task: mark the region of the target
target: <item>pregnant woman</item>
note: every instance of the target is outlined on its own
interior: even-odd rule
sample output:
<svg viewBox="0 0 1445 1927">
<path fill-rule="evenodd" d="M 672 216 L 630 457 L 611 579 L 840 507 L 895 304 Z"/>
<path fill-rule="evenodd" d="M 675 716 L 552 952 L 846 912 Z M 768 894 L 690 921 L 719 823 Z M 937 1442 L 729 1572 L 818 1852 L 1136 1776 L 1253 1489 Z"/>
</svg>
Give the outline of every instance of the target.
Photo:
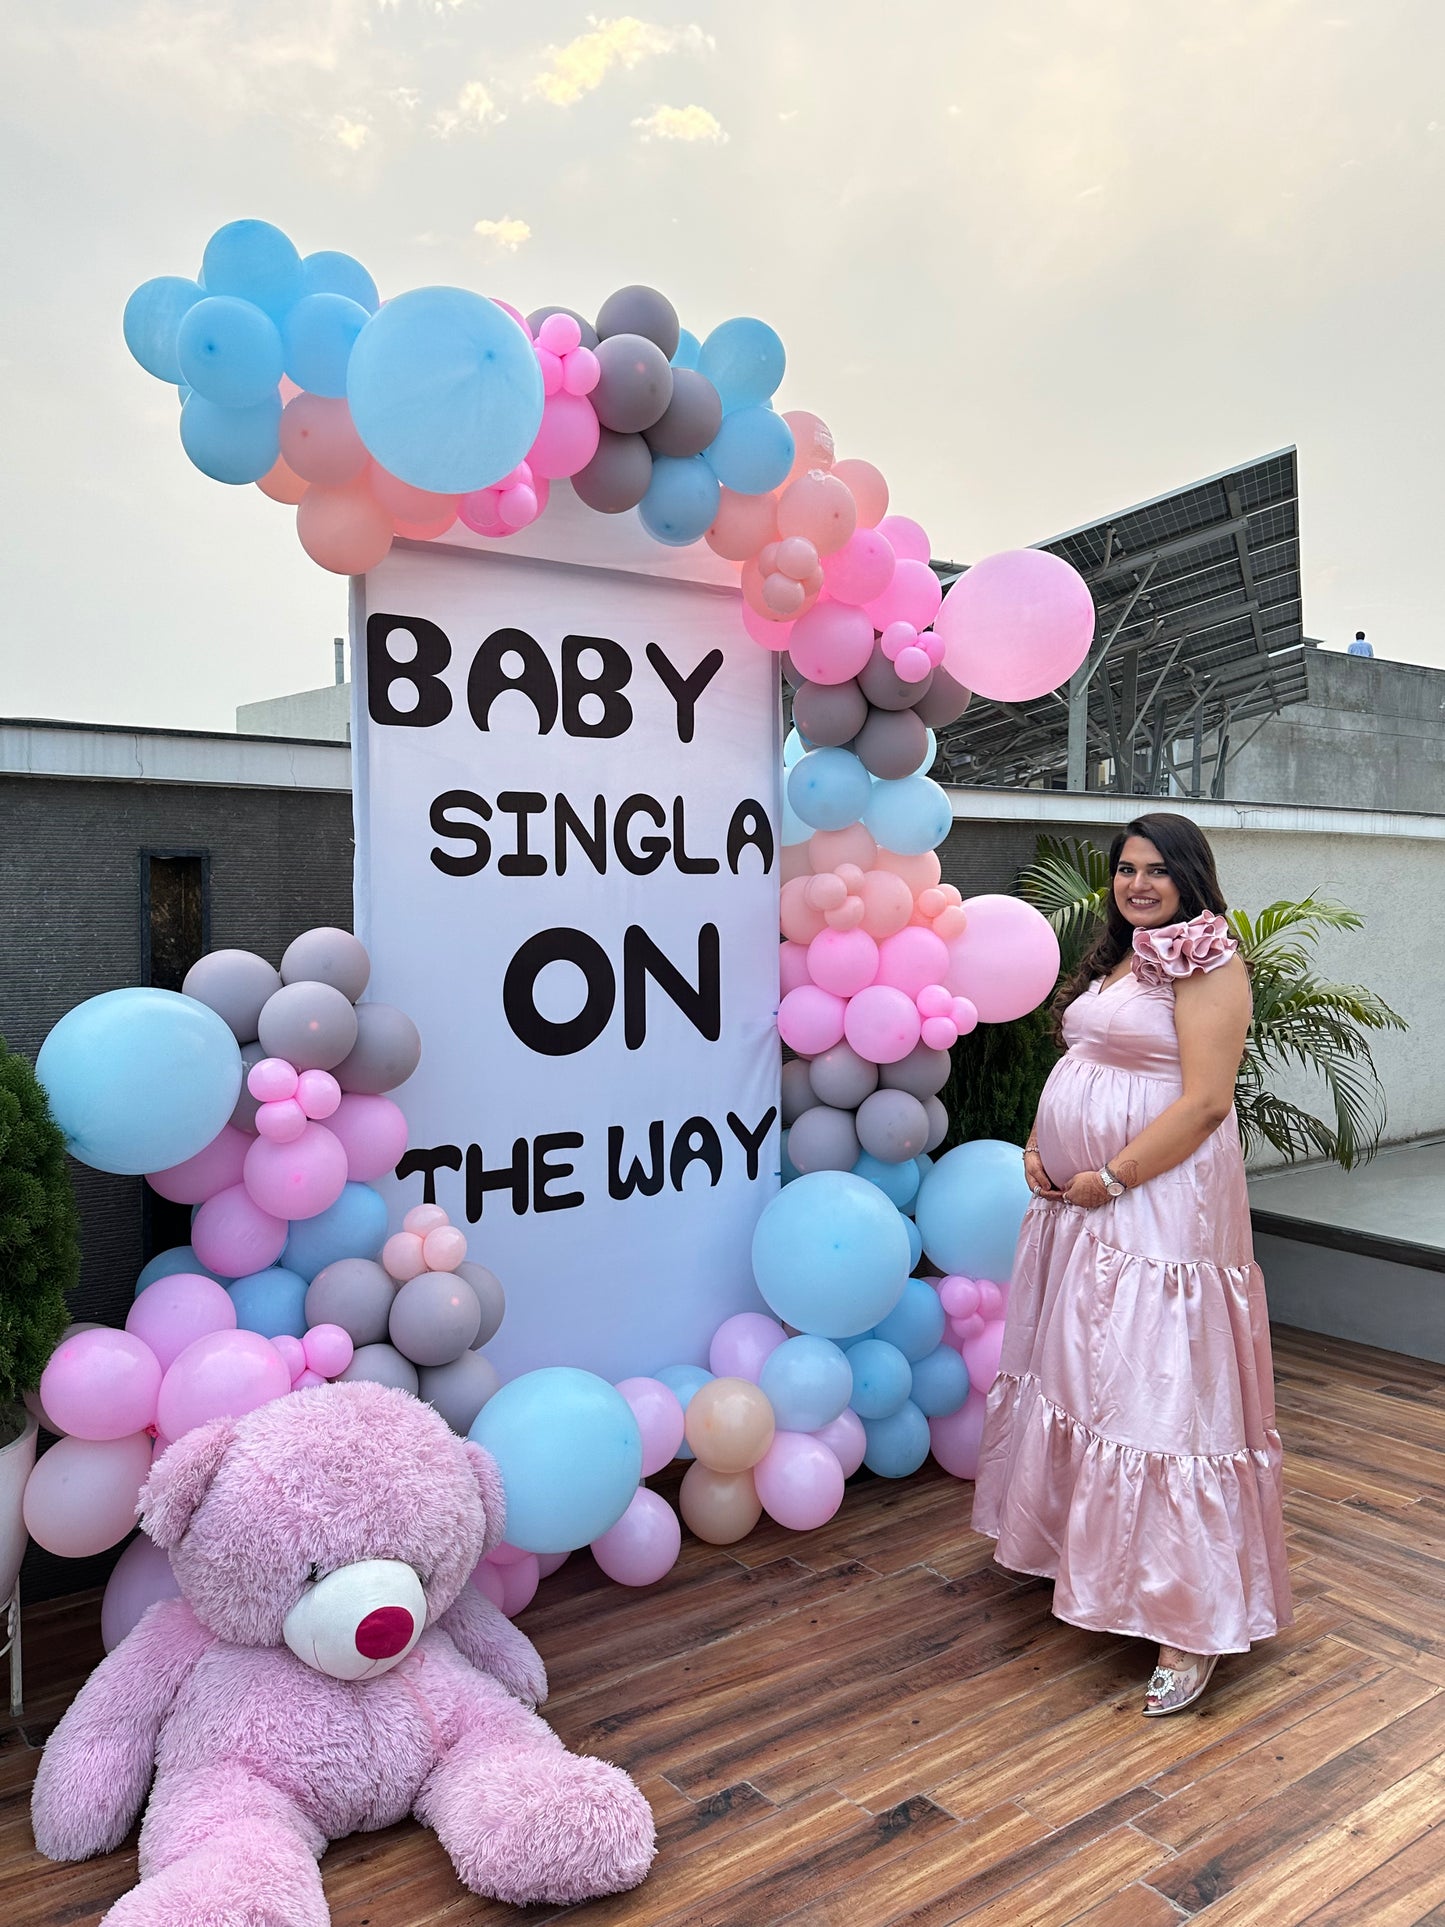
<svg viewBox="0 0 1445 1927">
<path fill-rule="evenodd" d="M 1292 1619 L 1281 1501 L 1281 1459 L 1264 1288 L 1254 1255 L 1233 1091 L 1252 1011 L 1248 974 L 1227 925 L 1212 850 L 1189 819 L 1159 812 L 1130 822 L 1112 844 L 1105 928 L 1059 997 L 1066 1053 L 1049 1076 L 1024 1161 L 1033 1200 L 1020 1234 L 999 1375 L 988 1400 L 973 1518 L 1006 1568 L 1054 1579 L 1054 1614 L 1084 1628 L 1147 1638 L 1160 1646 L 1143 1709 L 1150 1717 L 1177 1712 L 1199 1700 L 1219 1657 L 1271 1635 Z"/>
</svg>

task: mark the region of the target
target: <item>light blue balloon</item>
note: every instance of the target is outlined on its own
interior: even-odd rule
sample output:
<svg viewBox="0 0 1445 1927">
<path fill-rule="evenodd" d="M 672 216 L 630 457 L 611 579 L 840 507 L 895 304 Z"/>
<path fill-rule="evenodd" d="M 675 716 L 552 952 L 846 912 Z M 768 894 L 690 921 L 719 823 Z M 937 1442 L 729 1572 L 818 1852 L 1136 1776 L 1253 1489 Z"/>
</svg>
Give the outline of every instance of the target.
<svg viewBox="0 0 1445 1927">
<path fill-rule="evenodd" d="M 151 1284 L 162 1278 L 184 1274 L 192 1274 L 208 1277 L 219 1283 L 223 1281 L 199 1261 L 192 1246 L 188 1244 L 164 1250 L 149 1260 L 140 1273 L 135 1289 L 136 1298 Z"/>
<path fill-rule="evenodd" d="M 283 370 L 282 338 L 275 324 L 259 307 L 238 298 L 208 296 L 192 306 L 182 320 L 177 336 L 177 356 L 182 378 L 194 392 L 226 409 L 244 409 L 275 399 Z"/>
<path fill-rule="evenodd" d="M 638 1423 L 625 1398 L 605 1380 L 589 1372 L 566 1366 L 537 1369 L 510 1381 L 492 1396 L 471 1427 L 470 1437 L 493 1455 L 500 1469 L 506 1496 L 507 1543 L 533 1553 L 554 1553 L 575 1550 L 600 1536 L 620 1519 L 636 1492 L 641 1478 L 642 1444 Z"/>
<path fill-rule="evenodd" d="M 369 311 L 358 302 L 338 293 L 323 292 L 305 295 L 289 312 L 282 333 L 285 372 L 301 389 L 331 399 L 345 396 L 347 367 L 354 342 L 369 319 Z"/>
<path fill-rule="evenodd" d="M 970 1381 L 967 1366 L 960 1353 L 951 1346 L 941 1343 L 935 1350 L 913 1364 L 910 1398 L 928 1418 L 947 1416 L 960 1409 L 968 1397 Z"/>
<path fill-rule="evenodd" d="M 795 441 L 789 424 L 768 406 L 746 406 L 725 415 L 715 439 L 705 451 L 705 459 L 720 483 L 742 494 L 761 494 L 778 487 L 786 478 L 794 462 Z"/>
<path fill-rule="evenodd" d="M 380 306 L 378 290 L 372 277 L 361 263 L 349 255 L 338 251 L 317 251 L 303 258 L 301 265 L 303 294 L 329 293 L 343 296 L 363 307 L 369 315 Z"/>
<path fill-rule="evenodd" d="M 697 370 L 701 344 L 697 336 L 686 329 L 680 329 L 678 347 L 671 359 L 671 366 L 678 369 Z"/>
<path fill-rule="evenodd" d="M 122 325 L 125 342 L 134 359 L 150 374 L 167 383 L 179 383 L 182 377 L 177 354 L 177 339 L 180 325 L 189 309 L 202 299 L 203 292 L 195 281 L 178 276 L 162 276 L 146 281 L 132 293 L 125 307 Z"/>
<path fill-rule="evenodd" d="M 1006 1284 L 1010 1279 L 1020 1227 L 1031 1198 L 1023 1173 L 1021 1148 L 1000 1141 L 979 1139 L 960 1145 L 939 1159 L 921 1183 L 916 1214 L 926 1253 L 941 1271 Z"/>
<path fill-rule="evenodd" d="M 927 1356 L 942 1342 L 946 1323 L 946 1315 L 937 1291 L 923 1280 L 910 1278 L 902 1296 L 892 1312 L 876 1326 L 874 1336 L 896 1347 L 911 1364 Z"/>
<path fill-rule="evenodd" d="M 885 1418 L 900 1409 L 909 1397 L 911 1370 L 909 1363 L 897 1346 L 870 1335 L 847 1347 L 847 1358 L 853 1376 L 852 1408 L 865 1421 Z"/>
<path fill-rule="evenodd" d="M 690 1365 L 670 1365 L 650 1374 L 674 1392 L 685 1413 L 692 1398 L 700 1387 L 715 1376 L 706 1368 Z M 674 1456 L 680 1460 L 692 1460 L 695 1454 L 684 1438 Z"/>
<path fill-rule="evenodd" d="M 852 1168 L 853 1174 L 881 1190 L 901 1214 L 912 1204 L 920 1180 L 916 1160 L 905 1160 L 898 1163 L 886 1163 L 864 1151 Z"/>
<path fill-rule="evenodd" d="M 779 1174 L 781 1184 L 786 1186 L 793 1183 L 802 1175 L 792 1161 L 788 1149 L 789 1130 L 785 1129 L 780 1132 L 780 1167 Z"/>
<path fill-rule="evenodd" d="M 250 1330 L 270 1339 L 285 1334 L 300 1340 L 307 1329 L 305 1304 L 308 1282 L 293 1271 L 274 1266 L 229 1282 L 227 1288 L 236 1309 L 238 1329 Z"/>
<path fill-rule="evenodd" d="M 765 403 L 778 390 L 787 364 L 783 344 L 775 331 L 764 323 L 751 317 L 737 317 L 724 322 L 710 332 L 700 346 L 696 367 L 717 389 L 725 411 Z"/>
<path fill-rule="evenodd" d="M 915 1271 L 922 1257 L 923 1249 L 921 1236 L 913 1219 L 905 1215 L 903 1220 L 910 1244 L 910 1272 Z"/>
<path fill-rule="evenodd" d="M 866 1441 L 864 1464 L 878 1476 L 890 1478 L 904 1478 L 917 1471 L 928 1456 L 932 1442 L 927 1419 L 919 1407 L 907 1399 L 898 1410 L 886 1418 L 864 1422 Z"/>
<path fill-rule="evenodd" d="M 948 835 L 953 822 L 951 802 L 942 787 L 925 775 L 916 774 L 897 779 L 875 781 L 861 818 L 881 847 L 903 854 L 921 854 L 938 846 Z"/>
<path fill-rule="evenodd" d="M 913 774 L 923 776 L 927 776 L 937 758 L 937 739 L 935 731 L 930 728 L 926 730 L 927 744 L 926 754 Z"/>
<path fill-rule="evenodd" d="M 228 1025 L 209 1007 L 179 993 L 151 986 L 112 990 L 82 1002 L 60 1019 L 41 1046 L 35 1070 L 69 1150 L 79 1161 L 99 1170 L 132 1175 L 160 1171 L 190 1158 L 210 1143 L 229 1119 L 241 1087 L 240 1049 Z"/>
<path fill-rule="evenodd" d="M 226 224 L 212 235 L 205 248 L 200 279 L 204 288 L 211 295 L 231 295 L 257 305 L 279 325 L 304 291 L 301 259 L 290 239 L 274 225 L 250 218 Z"/>
<path fill-rule="evenodd" d="M 194 465 L 212 479 L 235 486 L 257 481 L 269 471 L 279 457 L 279 429 L 281 410 L 279 396 L 251 407 L 231 408 L 221 406 L 193 392 L 181 407 L 180 436 L 184 450 Z"/>
<path fill-rule="evenodd" d="M 761 1370 L 759 1384 L 772 1406 L 779 1429 L 812 1432 L 834 1421 L 848 1405 L 853 1393 L 853 1372 L 846 1353 L 829 1339 L 806 1334 L 785 1340 L 770 1353 Z"/>
<path fill-rule="evenodd" d="M 780 840 L 784 846 L 807 842 L 813 833 L 812 826 L 802 820 L 790 803 L 785 782 L 783 787 Z"/>
<path fill-rule="evenodd" d="M 864 818 L 873 786 L 869 773 L 856 755 L 841 747 L 823 747 L 809 751 L 789 770 L 786 787 L 788 800 L 799 817 L 815 829 L 840 830 Z M 885 844 L 886 848 L 897 849 L 897 845 Z"/>
<path fill-rule="evenodd" d="M 807 752 L 810 746 L 801 736 L 795 727 L 791 727 L 785 739 L 783 749 L 783 763 L 785 772 L 793 767 Z"/>
<path fill-rule="evenodd" d="M 440 493 L 465 494 L 497 482 L 525 458 L 540 426 L 544 401 L 541 370 L 534 349 L 521 327 L 499 306 L 465 289 L 433 287 L 410 290 L 390 300 L 371 317 L 353 346 L 347 372 L 347 397 L 358 434 L 371 455 L 385 468 L 412 486 Z"/>
<path fill-rule="evenodd" d="M 293 1223 L 280 1259 L 284 1267 L 310 1282 L 320 1270 L 343 1257 L 372 1258 L 378 1257 L 388 1233 L 387 1205 L 373 1186 L 349 1181 L 334 1204 L 318 1215 Z"/>
<path fill-rule="evenodd" d="M 800 1175 L 768 1203 L 758 1220 L 752 1242 L 752 1268 L 762 1296 L 777 1317 L 800 1332 L 836 1339 L 849 1338 L 869 1329 L 895 1305 L 907 1280 L 908 1241 L 896 1211 L 877 1189 L 849 1173 L 820 1171 Z"/>
<path fill-rule="evenodd" d="M 649 534 L 667 546 L 683 547 L 700 539 L 716 518 L 721 497 L 717 477 L 702 456 L 675 457 L 653 456 L 652 477 L 638 509 L 639 517 Z"/>
</svg>

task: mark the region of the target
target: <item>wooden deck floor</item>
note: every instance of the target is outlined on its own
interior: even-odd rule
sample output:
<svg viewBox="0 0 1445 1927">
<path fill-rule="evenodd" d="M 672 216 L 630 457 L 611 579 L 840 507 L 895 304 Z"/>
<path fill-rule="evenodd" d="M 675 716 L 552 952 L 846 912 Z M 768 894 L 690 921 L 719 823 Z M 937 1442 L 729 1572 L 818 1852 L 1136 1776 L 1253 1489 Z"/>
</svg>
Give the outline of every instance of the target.
<svg viewBox="0 0 1445 1927">
<path fill-rule="evenodd" d="M 668 1582 L 634 1595 L 605 1583 L 586 1557 L 573 1558 L 522 1619 L 552 1671 L 551 1721 L 570 1744 L 626 1765 L 645 1787 L 659 1819 L 660 1858 L 639 1892 L 564 1913 L 578 1927 L 946 1927 L 1162 1927 L 1185 1918 L 1217 1927 L 1445 1927 L 1445 1369 L 1296 1332 L 1276 1333 L 1298 1621 L 1285 1637 L 1221 1667 L 1199 1713 L 1148 1723 L 1136 1711 L 1152 1656 L 1142 1644 L 1083 1633 L 1050 1619 L 1048 1586 L 1002 1574 L 968 1524 L 970 1490 L 937 1473 L 853 1486 L 830 1526 L 802 1537 L 768 1526 L 724 1551 L 690 1542 Z M 30 1709 L 22 1728 L 0 1729 L 0 1918 L 10 1927 L 83 1927 L 135 1880 L 134 1847 L 77 1867 L 52 1867 L 33 1852 L 26 1803 L 39 1743 L 100 1651 L 93 1594 L 28 1615 Z M 555 1909 L 514 1910 L 467 1895 L 432 1837 L 411 1824 L 335 1844 L 323 1864 L 336 1927 L 484 1927 L 563 1918 Z"/>
</svg>

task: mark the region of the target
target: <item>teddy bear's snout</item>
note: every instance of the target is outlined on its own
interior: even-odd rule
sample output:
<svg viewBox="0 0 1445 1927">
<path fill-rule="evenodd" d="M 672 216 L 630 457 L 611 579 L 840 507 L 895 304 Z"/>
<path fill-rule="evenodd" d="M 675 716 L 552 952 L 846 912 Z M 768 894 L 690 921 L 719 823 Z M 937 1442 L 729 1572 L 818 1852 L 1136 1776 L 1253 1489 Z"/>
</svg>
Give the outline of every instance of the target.
<svg viewBox="0 0 1445 1927">
<path fill-rule="evenodd" d="M 425 1628 L 427 1608 L 424 1591 L 414 1568 L 397 1560 L 363 1560 L 333 1571 L 308 1588 L 286 1618 L 282 1631 L 288 1648 L 309 1667 L 336 1678 L 351 1681 L 376 1677 L 406 1657 Z"/>
</svg>

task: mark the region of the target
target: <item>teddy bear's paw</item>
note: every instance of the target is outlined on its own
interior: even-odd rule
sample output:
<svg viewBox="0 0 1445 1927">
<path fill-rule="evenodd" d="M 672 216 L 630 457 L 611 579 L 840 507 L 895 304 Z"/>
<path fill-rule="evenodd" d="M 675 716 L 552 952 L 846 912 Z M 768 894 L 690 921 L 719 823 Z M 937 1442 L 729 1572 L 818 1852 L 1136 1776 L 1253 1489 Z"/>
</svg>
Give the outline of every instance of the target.
<svg viewBox="0 0 1445 1927">
<path fill-rule="evenodd" d="M 504 1771 L 477 1768 L 468 1774 L 467 1797 L 443 1835 L 459 1874 L 473 1891 L 516 1904 L 544 1901 L 565 1904 L 635 1887 L 646 1875 L 655 1852 L 655 1822 L 646 1800 L 625 1772 L 605 1762 L 556 1750 L 515 1758 Z"/>
<path fill-rule="evenodd" d="M 116 1902 L 104 1918 L 100 1927 L 329 1927 L 329 1915 L 316 1862 L 299 1850 L 270 1853 L 261 1841 L 244 1857 L 210 1848 L 190 1853 L 150 1876 Z"/>
</svg>

